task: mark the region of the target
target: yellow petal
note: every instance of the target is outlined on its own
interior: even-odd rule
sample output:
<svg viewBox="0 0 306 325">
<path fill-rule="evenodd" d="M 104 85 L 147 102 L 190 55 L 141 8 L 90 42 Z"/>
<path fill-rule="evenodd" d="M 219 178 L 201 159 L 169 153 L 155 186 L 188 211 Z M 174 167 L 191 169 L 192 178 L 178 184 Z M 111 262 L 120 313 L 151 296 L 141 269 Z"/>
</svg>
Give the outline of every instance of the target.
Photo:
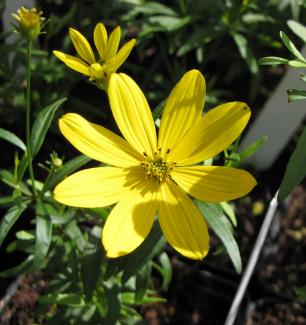
<svg viewBox="0 0 306 325">
<path fill-rule="evenodd" d="M 130 253 L 140 245 L 148 235 L 153 225 L 157 207 L 157 203 L 154 191 L 147 191 L 143 193 L 132 191 L 122 200 L 117 204 L 108 217 L 103 229 L 102 238 L 102 242 L 108 257 L 118 257 Z"/>
<path fill-rule="evenodd" d="M 106 48 L 108 39 L 107 32 L 104 25 L 102 23 L 98 23 L 95 28 L 94 33 L 94 42 L 97 49 L 100 57 L 102 61 L 105 61 Z"/>
<path fill-rule="evenodd" d="M 110 131 L 102 127 L 92 123 L 90 123 L 79 115 L 74 113 L 70 113 L 63 116 L 59 121 L 59 126 L 62 133 L 72 145 L 84 154 L 93 159 L 118 167 L 128 167 L 138 165 L 143 158 L 122 138 Z"/>
<path fill-rule="evenodd" d="M 171 176 L 183 190 L 198 199 L 209 202 L 221 202 L 236 199 L 245 195 L 251 191 L 257 183 L 253 176 L 246 171 L 234 168 L 215 166 L 193 166 L 189 167 L 175 167 L 171 173 Z"/>
<path fill-rule="evenodd" d="M 91 64 L 95 63 L 95 59 L 93 51 L 89 43 L 85 37 L 79 32 L 73 28 L 69 28 L 69 31 L 70 37 L 77 52 L 80 56 L 83 59 L 90 64 Z"/>
<path fill-rule="evenodd" d="M 196 123 L 194 127 L 177 146 L 171 153 L 169 159 L 176 161 L 178 165 L 189 165 L 197 163 L 212 157 L 224 150 L 237 139 L 247 124 L 251 114 L 249 107 L 244 102 L 230 102 L 218 106 L 210 111 Z"/>
<path fill-rule="evenodd" d="M 59 59 L 63 62 L 70 68 L 79 72 L 87 76 L 89 76 L 89 66 L 81 60 L 77 58 L 59 51 L 53 51 L 53 54 Z"/>
<path fill-rule="evenodd" d="M 163 232 L 167 240 L 171 245 L 175 249 L 183 255 L 192 259 L 203 259 L 207 254 L 209 247 L 209 236 L 207 226 L 201 214 L 190 198 L 173 182 L 168 182 L 163 185 L 161 191 L 161 201 L 158 206 L 158 218 Z"/>
<path fill-rule="evenodd" d="M 106 54 L 105 60 L 107 61 L 115 56 L 118 50 L 119 45 L 121 36 L 121 30 L 119 26 L 117 27 L 116 27 L 110 35 L 109 39 L 107 43 Z"/>
<path fill-rule="evenodd" d="M 123 46 L 119 51 L 115 57 L 115 61 L 114 72 L 116 72 L 116 71 L 126 60 L 134 46 L 136 42 L 136 40 L 134 39 L 132 39 Z"/>
<path fill-rule="evenodd" d="M 140 153 L 146 152 L 147 155 L 152 157 L 154 152 L 156 151 L 156 132 L 154 123 L 151 112 L 145 97 L 139 87 L 131 78 L 124 74 L 113 74 L 110 79 L 109 88 L 109 96 L 110 104 L 113 114 L 118 126 L 126 140 Z"/>
<path fill-rule="evenodd" d="M 172 91 L 167 100 L 162 117 L 159 133 L 158 143 L 158 147 L 163 149 L 163 151 L 172 150 L 180 142 L 191 127 L 193 127 L 195 122 L 201 117 L 205 98 L 205 79 L 199 71 L 195 70 L 192 70 L 184 74 L 184 75 Z"/>
<path fill-rule="evenodd" d="M 124 169 L 115 167 L 98 167 L 83 170 L 73 174 L 57 185 L 54 191 L 54 199 L 66 205 L 87 208 L 99 207 L 111 205 L 123 199 L 139 182 L 143 180 L 141 167 Z"/>
</svg>

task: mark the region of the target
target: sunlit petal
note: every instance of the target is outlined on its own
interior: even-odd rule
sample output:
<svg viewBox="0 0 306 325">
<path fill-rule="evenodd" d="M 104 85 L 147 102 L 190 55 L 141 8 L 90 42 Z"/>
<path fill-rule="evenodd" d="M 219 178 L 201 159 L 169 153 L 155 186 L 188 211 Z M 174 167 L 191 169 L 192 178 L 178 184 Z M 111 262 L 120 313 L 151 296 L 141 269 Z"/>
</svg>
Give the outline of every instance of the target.
<svg viewBox="0 0 306 325">
<path fill-rule="evenodd" d="M 231 200 L 244 196 L 252 190 L 257 183 L 253 176 L 246 171 L 234 168 L 215 166 L 193 166 L 189 167 L 177 167 L 172 171 L 171 176 L 186 192 L 198 199 L 209 202 L 219 202 Z"/>
<path fill-rule="evenodd" d="M 98 23 L 95 28 L 94 33 L 94 42 L 97 50 L 101 59 L 101 60 L 105 61 L 106 48 L 108 39 L 107 32 L 104 25 L 102 23 Z"/>
<path fill-rule="evenodd" d="M 59 59 L 63 62 L 70 68 L 83 74 L 87 76 L 91 75 L 90 74 L 88 69 L 90 67 L 80 59 L 70 55 L 64 53 L 59 51 L 53 51 L 53 54 Z"/>
<path fill-rule="evenodd" d="M 154 152 L 156 151 L 156 131 L 151 112 L 145 97 L 139 87 L 131 78 L 124 74 L 112 74 L 109 85 L 109 98 L 112 111 L 117 124 L 126 140 L 140 153 L 146 152 L 147 155 L 152 157 Z"/>
<path fill-rule="evenodd" d="M 138 165 L 142 157 L 122 138 L 105 128 L 89 122 L 78 114 L 70 113 L 63 116 L 59 121 L 59 126 L 61 131 L 71 144 L 84 154 L 93 159 L 112 165 L 119 167 L 126 167 Z"/>
<path fill-rule="evenodd" d="M 123 46 L 116 55 L 115 57 L 115 61 L 114 72 L 125 62 L 130 53 L 134 46 L 136 42 L 136 40 L 134 39 L 132 39 Z"/>
<path fill-rule="evenodd" d="M 118 257 L 129 253 L 138 247 L 148 235 L 153 225 L 157 207 L 157 202 L 154 188 L 152 187 L 153 191 L 148 190 L 144 193 L 132 191 L 122 200 L 116 205 L 108 217 L 103 229 L 102 242 L 108 257 Z"/>
<path fill-rule="evenodd" d="M 175 161 L 181 166 L 194 164 L 205 160 L 214 156 L 222 151 L 235 141 L 244 129 L 247 124 L 251 114 L 249 107 L 244 102 L 228 102 L 230 103 L 223 104 L 213 109 L 206 114 L 197 122 L 191 130 L 174 149 L 171 153 L 171 159 Z"/>
<path fill-rule="evenodd" d="M 158 147 L 162 147 L 165 152 L 168 149 L 173 150 L 182 140 L 190 129 L 201 116 L 204 104 L 206 87 L 204 78 L 200 72 L 196 70 L 192 70 L 184 74 L 184 75 L 172 91 L 167 100 L 163 113 L 159 132 Z"/>
<path fill-rule="evenodd" d="M 126 169 L 114 167 L 99 167 L 82 170 L 73 174 L 57 185 L 54 191 L 54 199 L 66 205 L 87 208 L 99 207 L 111 205 L 123 199 L 137 184 L 143 180 L 141 167 L 135 168 L 130 168 Z"/>
<path fill-rule="evenodd" d="M 93 51 L 89 43 L 85 37 L 79 32 L 73 28 L 69 28 L 69 31 L 70 37 L 77 52 L 80 56 L 83 59 L 90 64 L 93 64 L 95 61 L 95 59 Z"/>
<path fill-rule="evenodd" d="M 121 29 L 118 25 L 118 27 L 116 27 L 110 35 L 109 39 L 107 43 L 106 54 L 105 60 L 107 61 L 115 56 L 118 50 L 119 45 L 121 36 Z"/>
<path fill-rule="evenodd" d="M 207 254 L 209 247 L 209 236 L 207 226 L 201 214 L 198 209 L 187 195 L 173 182 L 168 182 L 163 185 L 161 191 L 161 201 L 158 206 L 158 216 L 161 228 L 167 240 L 171 245 L 174 248 L 183 255 L 192 259 L 203 259 Z"/>
</svg>

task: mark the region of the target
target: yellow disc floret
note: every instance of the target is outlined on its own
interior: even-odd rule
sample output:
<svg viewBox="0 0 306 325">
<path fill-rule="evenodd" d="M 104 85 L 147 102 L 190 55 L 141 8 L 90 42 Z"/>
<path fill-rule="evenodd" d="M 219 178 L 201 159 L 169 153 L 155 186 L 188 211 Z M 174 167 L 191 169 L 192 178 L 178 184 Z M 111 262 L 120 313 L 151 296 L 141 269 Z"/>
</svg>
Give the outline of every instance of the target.
<svg viewBox="0 0 306 325">
<path fill-rule="evenodd" d="M 148 159 L 140 164 L 145 168 L 146 172 L 146 177 L 148 178 L 152 178 L 152 177 L 156 178 L 159 182 L 160 183 L 164 182 L 167 178 L 170 178 L 170 172 L 175 164 L 176 163 L 170 162 L 168 162 L 160 156 L 161 149 L 159 149 L 159 153 L 155 152 L 154 155 L 153 159 L 148 158 L 147 154 L 144 151 L 143 155 Z M 167 153 L 169 152 L 168 150 Z"/>
</svg>

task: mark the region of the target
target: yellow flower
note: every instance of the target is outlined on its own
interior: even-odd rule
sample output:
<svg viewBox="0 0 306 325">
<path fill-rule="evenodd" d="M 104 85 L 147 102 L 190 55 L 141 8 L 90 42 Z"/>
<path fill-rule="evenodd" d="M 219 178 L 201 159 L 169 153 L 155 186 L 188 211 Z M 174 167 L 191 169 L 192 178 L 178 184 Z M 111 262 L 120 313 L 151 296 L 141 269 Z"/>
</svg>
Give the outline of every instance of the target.
<svg viewBox="0 0 306 325">
<path fill-rule="evenodd" d="M 191 70 L 185 74 L 172 91 L 165 105 L 161 121 L 158 140 L 152 115 L 145 97 L 135 82 L 125 74 L 113 74 L 110 80 L 109 97 L 111 108 L 117 124 L 125 139 L 100 126 L 90 123 L 79 115 L 70 113 L 61 118 L 59 124 L 62 133 L 78 150 L 91 158 L 111 166 L 86 169 L 69 176 L 54 189 L 55 200 L 68 205 L 88 208 L 112 205 L 117 203 L 108 217 L 103 230 L 102 241 L 108 257 L 117 257 L 129 253 L 139 246 L 150 232 L 156 213 L 162 230 L 168 242 L 180 253 L 192 259 L 203 259 L 209 250 L 209 237 L 206 223 L 198 208 L 194 205 L 189 195 L 204 201 L 219 202 L 235 199 L 248 193 L 256 184 L 255 179 L 246 171 L 227 167 L 198 165 L 202 161 L 214 156 L 229 146 L 240 134 L 245 127 L 250 117 L 250 108 L 243 102 L 231 102 L 219 106 L 202 116 L 202 110 L 205 98 L 205 79 L 199 71 Z"/>
<path fill-rule="evenodd" d="M 96 60 L 94 53 L 87 39 L 78 31 L 72 28 L 69 29 L 70 38 L 80 58 L 75 57 L 58 51 L 53 51 L 54 55 L 62 61 L 69 67 L 89 77 L 89 81 L 94 81 L 98 87 L 104 89 L 107 87 L 108 81 L 112 73 L 116 72 L 119 67 L 125 62 L 135 44 L 136 40 L 134 38 L 128 42 L 118 51 L 121 35 L 121 30 L 119 26 L 114 29 L 109 38 L 108 37 L 105 27 L 102 23 L 98 23 L 95 28 L 94 33 L 94 42 L 100 58 Z"/>
<path fill-rule="evenodd" d="M 17 14 L 12 14 L 12 15 L 16 20 L 18 24 L 19 25 L 14 27 L 28 40 L 32 40 L 36 38 L 40 33 L 41 29 L 41 23 L 45 18 L 41 17 L 42 13 L 41 11 L 37 11 L 37 9 L 33 8 L 29 10 L 24 7 L 21 7 L 17 12 Z"/>
</svg>

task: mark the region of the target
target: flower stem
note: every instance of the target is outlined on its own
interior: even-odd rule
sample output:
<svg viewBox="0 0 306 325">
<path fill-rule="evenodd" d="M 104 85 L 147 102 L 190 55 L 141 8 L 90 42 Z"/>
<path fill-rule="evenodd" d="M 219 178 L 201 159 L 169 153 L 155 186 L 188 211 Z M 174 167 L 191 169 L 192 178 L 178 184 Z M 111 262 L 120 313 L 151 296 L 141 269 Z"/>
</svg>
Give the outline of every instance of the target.
<svg viewBox="0 0 306 325">
<path fill-rule="evenodd" d="M 26 140 L 27 152 L 28 168 L 32 187 L 33 195 L 36 199 L 37 193 L 35 185 L 35 181 L 32 162 L 32 157 L 30 143 L 30 107 L 31 85 L 31 59 L 32 45 L 32 41 L 27 41 L 27 45 L 26 68 L 27 69 L 26 73 L 26 77 L 27 81 L 26 87 Z"/>
</svg>

